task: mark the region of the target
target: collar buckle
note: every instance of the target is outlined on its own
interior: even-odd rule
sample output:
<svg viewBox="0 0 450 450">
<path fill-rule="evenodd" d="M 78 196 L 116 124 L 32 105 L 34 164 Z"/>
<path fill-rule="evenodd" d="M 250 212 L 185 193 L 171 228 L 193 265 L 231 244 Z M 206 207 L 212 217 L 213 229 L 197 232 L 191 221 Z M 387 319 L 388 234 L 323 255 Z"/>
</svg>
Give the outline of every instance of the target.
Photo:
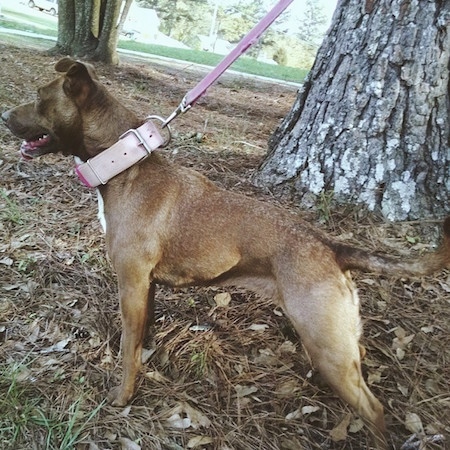
<svg viewBox="0 0 450 450">
<path fill-rule="evenodd" d="M 141 160 L 145 159 L 146 158 L 152 153 L 153 149 L 148 145 L 146 140 L 143 137 L 138 130 L 139 129 L 129 129 L 119 137 L 120 140 L 124 139 L 127 136 L 131 134 L 135 136 L 138 141 L 137 145 L 142 146 L 145 150 L 147 154 L 142 157 Z"/>
</svg>

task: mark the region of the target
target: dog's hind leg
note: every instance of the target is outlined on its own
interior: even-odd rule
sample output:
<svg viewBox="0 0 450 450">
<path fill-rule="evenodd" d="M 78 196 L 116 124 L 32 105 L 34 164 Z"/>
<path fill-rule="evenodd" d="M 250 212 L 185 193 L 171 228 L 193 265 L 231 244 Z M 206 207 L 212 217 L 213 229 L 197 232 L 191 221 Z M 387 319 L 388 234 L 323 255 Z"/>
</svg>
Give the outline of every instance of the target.
<svg viewBox="0 0 450 450">
<path fill-rule="evenodd" d="M 333 280 L 321 280 L 313 283 L 309 286 L 299 286 L 295 293 L 292 289 L 283 289 L 282 296 L 286 314 L 290 318 L 311 358 L 312 362 L 332 389 L 357 412 L 368 426 L 372 434 L 375 447 L 379 450 L 386 449 L 387 445 L 384 435 L 385 428 L 383 407 L 369 389 L 363 378 L 361 370 L 361 357 L 363 352 L 358 343 L 360 335 L 360 324 L 358 298 L 350 280 L 341 273 Z"/>
<path fill-rule="evenodd" d="M 142 346 L 146 331 L 148 320 L 148 312 L 153 310 L 153 306 L 148 303 L 153 301 L 154 287 L 151 287 L 150 276 L 149 270 L 146 270 L 145 264 L 140 265 L 136 264 L 125 264 L 120 267 L 116 267 L 118 278 L 120 305 L 122 320 L 122 342 L 121 340 L 123 372 L 121 384 L 112 390 L 109 395 L 109 399 L 114 406 L 123 406 L 130 400 L 134 392 L 135 382 L 138 371 L 141 366 Z"/>
</svg>

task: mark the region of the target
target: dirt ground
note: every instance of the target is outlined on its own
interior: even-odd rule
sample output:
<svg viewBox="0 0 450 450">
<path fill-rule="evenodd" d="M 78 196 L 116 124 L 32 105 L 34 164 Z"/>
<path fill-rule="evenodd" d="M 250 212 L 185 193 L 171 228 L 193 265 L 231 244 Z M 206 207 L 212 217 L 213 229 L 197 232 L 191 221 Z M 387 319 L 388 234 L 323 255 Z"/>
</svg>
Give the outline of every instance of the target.
<svg viewBox="0 0 450 450">
<path fill-rule="evenodd" d="M 121 370 L 119 354 L 120 332 L 116 280 L 105 253 L 102 231 L 96 217 L 96 193 L 81 185 L 74 174 L 72 161 L 61 156 L 47 156 L 29 163 L 19 161 L 19 141 L 0 125 L 0 449 L 185 449 L 226 450 L 369 449 L 368 435 L 360 420 L 320 381 L 283 313 L 268 301 L 259 300 L 254 294 L 238 289 L 157 289 L 157 321 L 146 342 L 145 360 L 136 397 L 127 408 L 113 408 L 104 402 L 108 390 L 117 383 Z M 449 332 L 450 275 L 448 271 L 432 277 L 410 280 L 355 274 L 361 298 L 365 332 L 363 342 L 368 351 L 363 367 L 372 391 L 385 404 L 392 448 L 399 449 L 413 434 L 417 435 L 403 449 L 443 449 L 450 445 Z M 432 249 L 438 242 L 440 221 L 391 224 L 356 207 L 333 207 L 325 202 L 313 211 L 300 211 L 291 200 L 256 190 L 251 184 L 251 177 L 264 156 L 268 138 L 294 102 L 296 87 L 225 75 L 191 111 L 175 120 L 173 145 L 163 151 L 172 159 L 201 171 L 221 186 L 281 204 L 344 240 L 402 256 Z M 124 102 L 142 114 L 168 115 L 203 74 L 186 66 L 172 66 L 125 59 L 120 68 L 97 66 L 100 78 Z M 34 98 L 36 87 L 53 77 L 55 59 L 30 48 L 20 48 L 0 43 L 0 106 L 2 110 Z"/>
</svg>

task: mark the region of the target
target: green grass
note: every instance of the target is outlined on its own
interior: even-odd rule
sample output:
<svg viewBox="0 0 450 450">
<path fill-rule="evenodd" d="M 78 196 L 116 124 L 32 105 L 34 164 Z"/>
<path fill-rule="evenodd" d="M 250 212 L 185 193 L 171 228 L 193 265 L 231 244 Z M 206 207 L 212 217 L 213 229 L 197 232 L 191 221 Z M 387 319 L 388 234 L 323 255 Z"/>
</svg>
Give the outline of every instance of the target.
<svg viewBox="0 0 450 450">
<path fill-rule="evenodd" d="M 9 222 L 13 224 L 19 225 L 23 224 L 23 218 L 22 214 L 21 209 L 18 203 L 13 200 L 8 194 L 6 190 L 2 189 L 0 191 L 0 217 L 2 220 L 2 222 Z"/>
<path fill-rule="evenodd" d="M 168 47 L 160 45 L 139 43 L 135 41 L 129 41 L 121 40 L 119 43 L 119 48 L 161 56 L 175 59 L 214 67 L 222 60 L 224 56 L 209 52 Z M 303 82 L 309 70 L 269 64 L 257 61 L 251 58 L 241 56 L 230 68 L 240 72 L 261 76 L 295 82 Z"/>
<path fill-rule="evenodd" d="M 40 51 L 46 50 L 51 48 L 55 45 L 55 41 L 49 39 L 24 36 L 8 34 L 4 34 L 0 33 L 0 41 L 2 44 L 19 47 L 28 48 L 34 48 Z"/>
<path fill-rule="evenodd" d="M 43 34 L 54 37 L 57 37 L 57 22 L 46 17 L 44 13 L 42 13 L 43 18 L 37 17 L 3 7 L 2 10 L 4 16 L 0 20 L 0 27 L 30 32 L 38 34 Z"/>
<path fill-rule="evenodd" d="M 119 49 L 135 51 L 168 58 L 214 67 L 222 60 L 224 56 L 209 52 L 195 50 L 175 48 L 160 45 L 140 43 L 140 42 L 125 40 L 120 40 L 118 45 Z M 240 72 L 249 74 L 299 83 L 303 82 L 309 70 L 264 63 L 242 55 L 231 67 L 231 69 Z M 57 37 L 57 23 L 44 14 L 40 17 L 3 8 L 4 17 L 0 19 L 0 27 L 39 34 L 43 34 L 53 37 Z M 24 42 L 24 37 L 8 35 L 7 33 L 0 33 L 1 40 L 9 43 L 15 39 L 19 42 Z"/>
<path fill-rule="evenodd" d="M 45 29 L 35 26 L 29 24 L 25 24 L 13 22 L 6 20 L 0 19 L 0 27 L 22 31 L 49 36 L 50 37 L 57 37 L 57 31 L 55 30 L 45 28 Z"/>
<path fill-rule="evenodd" d="M 39 448 L 47 450 L 57 449 L 62 450 L 72 450 L 81 439 L 92 421 L 103 407 L 104 402 L 90 410 L 82 395 L 75 397 L 66 405 L 58 410 L 55 402 L 49 402 L 27 378 L 28 369 L 25 360 L 20 363 L 0 364 L 0 390 L 2 394 L 0 398 L 0 447 L 5 450 L 23 448 L 25 443 L 30 441 L 31 436 L 42 444 Z"/>
</svg>

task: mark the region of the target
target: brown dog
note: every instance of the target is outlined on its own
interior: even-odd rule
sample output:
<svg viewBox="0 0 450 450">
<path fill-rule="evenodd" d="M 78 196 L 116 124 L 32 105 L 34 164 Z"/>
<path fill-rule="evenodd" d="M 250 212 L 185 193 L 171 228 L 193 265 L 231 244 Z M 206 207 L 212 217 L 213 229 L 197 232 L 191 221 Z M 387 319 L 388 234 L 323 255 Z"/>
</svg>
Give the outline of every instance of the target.
<svg viewBox="0 0 450 450">
<path fill-rule="evenodd" d="M 237 285 L 251 289 L 271 298 L 281 306 L 299 334 L 315 365 L 332 388 L 360 414 L 370 428 L 377 449 L 386 449 L 383 407 L 370 391 L 361 374 L 361 357 L 365 351 L 358 344 L 361 332 L 358 297 L 348 270 L 357 269 L 396 275 L 424 275 L 450 266 L 450 217 L 444 221 L 444 244 L 438 251 L 411 262 L 398 261 L 336 242 L 278 207 L 220 189 L 198 172 L 171 164 L 159 153 L 154 153 L 148 158 L 117 176 L 99 189 L 104 205 L 107 248 L 118 278 L 123 328 L 122 340 L 123 362 L 122 382 L 110 395 L 113 405 L 125 405 L 133 395 L 136 376 L 141 364 L 141 352 L 149 308 L 153 308 L 155 283 L 173 286 L 202 285 Z M 31 158 L 48 153 L 60 152 L 78 157 L 85 161 L 114 144 L 124 131 L 140 126 L 143 122 L 111 96 L 98 81 L 91 66 L 65 58 L 57 63 L 55 69 L 63 74 L 39 89 L 37 102 L 22 105 L 4 113 L 1 118 L 12 132 L 26 141 L 22 146 L 22 156 Z"/>
</svg>

